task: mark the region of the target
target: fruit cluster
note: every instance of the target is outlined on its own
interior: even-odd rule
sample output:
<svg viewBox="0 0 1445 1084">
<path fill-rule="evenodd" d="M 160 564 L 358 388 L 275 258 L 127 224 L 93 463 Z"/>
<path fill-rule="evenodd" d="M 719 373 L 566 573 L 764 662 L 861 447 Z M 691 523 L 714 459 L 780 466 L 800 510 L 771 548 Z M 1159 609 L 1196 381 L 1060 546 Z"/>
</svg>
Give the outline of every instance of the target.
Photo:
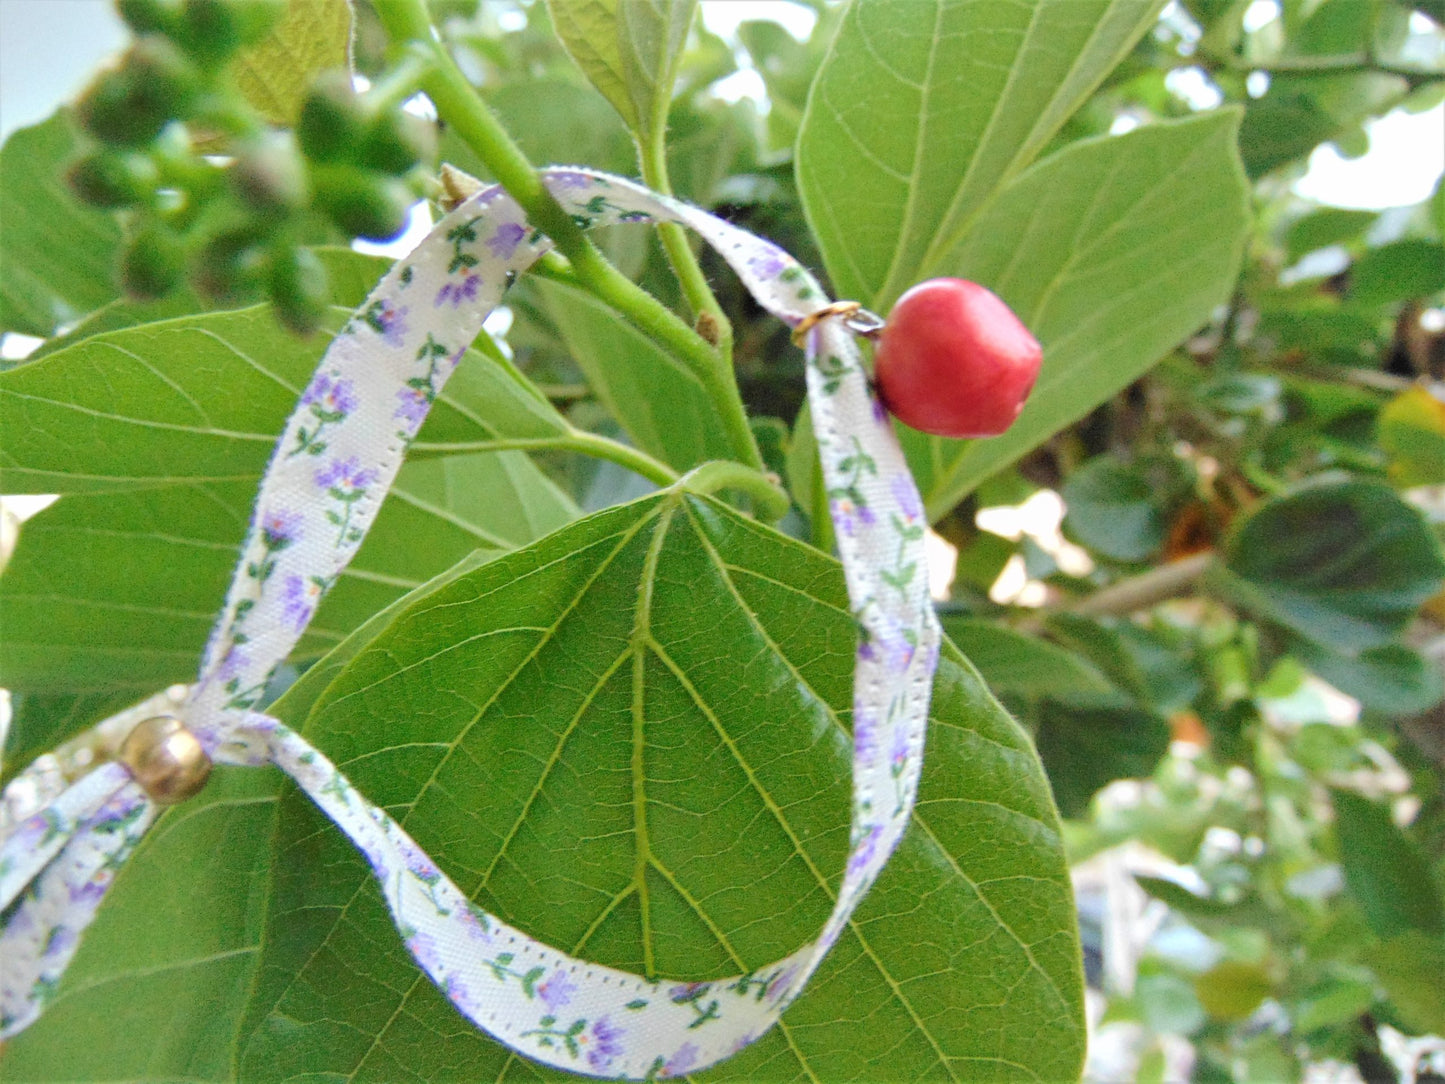
<svg viewBox="0 0 1445 1084">
<path fill-rule="evenodd" d="M 300 333 L 313 331 L 323 316 L 329 291 L 323 266 L 301 239 L 318 235 L 318 215 L 349 237 L 388 240 L 403 230 L 419 181 L 417 166 L 431 155 L 432 126 L 399 108 L 405 92 L 359 95 L 344 72 L 319 79 L 304 105 L 294 133 L 269 126 L 235 86 L 230 69 L 236 54 L 263 41 L 285 11 L 286 0 L 117 0 L 117 7 L 137 38 L 115 67 L 102 73 L 76 103 L 77 120 L 98 145 L 72 165 L 67 178 L 81 200 L 125 213 L 128 234 L 118 269 L 124 291 L 133 298 L 150 299 L 169 293 L 185 279 L 211 303 L 234 303 L 260 291 L 272 301 L 280 321 Z"/>
</svg>

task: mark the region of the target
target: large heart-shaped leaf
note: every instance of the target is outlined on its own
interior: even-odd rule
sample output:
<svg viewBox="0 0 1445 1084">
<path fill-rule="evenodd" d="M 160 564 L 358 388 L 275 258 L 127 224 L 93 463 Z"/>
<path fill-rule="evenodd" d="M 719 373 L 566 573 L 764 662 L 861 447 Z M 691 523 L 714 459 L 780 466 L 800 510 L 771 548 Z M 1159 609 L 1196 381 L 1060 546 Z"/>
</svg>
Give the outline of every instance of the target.
<svg viewBox="0 0 1445 1084">
<path fill-rule="evenodd" d="M 1247 190 L 1234 145 L 1239 114 L 1223 111 L 1178 122 L 1153 125 L 1118 137 L 1079 142 L 1038 164 L 1007 186 L 980 215 L 964 243 L 955 249 L 947 273 L 985 283 L 1007 301 L 1044 346 L 1044 369 L 1021 416 L 1004 435 L 990 440 L 962 442 L 903 431 L 909 459 L 932 516 L 942 515 L 984 480 L 1137 379 L 1164 353 L 1204 323 L 1233 287 L 1248 219 Z"/>
<path fill-rule="evenodd" d="M 848 721 L 855 631 L 835 562 L 709 501 L 669 492 L 596 515 L 413 602 L 327 686 L 306 728 L 371 799 L 391 810 L 481 904 L 558 946 L 613 965 L 696 979 L 769 961 L 813 936 L 831 904 L 847 846 Z M 709 1075 L 714 1079 L 1073 1078 L 1081 1051 L 1077 951 L 1066 874 L 1048 791 L 1027 741 L 955 654 L 940 669 L 922 801 L 906 843 L 808 994 L 769 1037 Z M 409 962 L 357 854 L 300 799 L 285 804 L 277 848 L 277 880 L 259 983 L 240 1040 L 242 1076 L 271 1080 L 319 1073 L 369 1078 L 532 1076 L 537 1072 L 470 1028 Z"/>
<path fill-rule="evenodd" d="M 114 299 L 119 294 L 112 267 L 122 234 L 113 216 L 79 202 L 60 179 L 66 164 L 80 153 L 82 142 L 66 109 L 41 123 L 15 132 L 0 149 L 0 313 L 0 331 L 16 331 L 42 337 Z"/>
<path fill-rule="evenodd" d="M 1157 0 L 1037 0 L 1008 4 L 968 0 L 872 0 L 851 5 L 817 76 L 805 112 L 796 158 L 799 189 L 837 294 L 885 309 L 908 285 L 928 276 L 954 273 L 958 248 L 978 227 L 976 219 L 999 187 L 1023 170 L 1155 20 Z"/>
</svg>

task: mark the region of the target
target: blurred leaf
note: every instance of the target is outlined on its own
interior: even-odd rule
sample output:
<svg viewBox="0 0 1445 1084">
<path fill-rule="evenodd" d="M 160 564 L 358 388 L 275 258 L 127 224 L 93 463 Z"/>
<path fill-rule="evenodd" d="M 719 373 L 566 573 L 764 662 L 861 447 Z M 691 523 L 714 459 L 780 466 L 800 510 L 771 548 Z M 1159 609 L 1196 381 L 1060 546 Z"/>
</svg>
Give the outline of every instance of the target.
<svg viewBox="0 0 1445 1084">
<path fill-rule="evenodd" d="M 1238 905 L 1200 896 L 1171 880 L 1135 873 L 1133 878 L 1150 896 L 1161 901 L 1186 918 L 1197 919 L 1214 919 L 1225 918 L 1239 911 Z"/>
<path fill-rule="evenodd" d="M 665 493 L 601 513 L 412 603 L 332 681 L 310 714 L 307 730 L 378 804 L 405 812 L 406 827 L 489 908 L 544 940 L 616 966 L 640 968 L 650 948 L 658 973 L 699 978 L 766 961 L 811 937 L 827 911 L 847 842 L 848 713 L 856 632 L 835 562 L 706 500 Z M 1027 741 L 950 649 L 938 678 L 922 802 L 904 846 L 784 1026 L 707 1076 L 714 1080 L 958 1074 L 1073 1079 L 1082 1054 L 1072 903 L 1045 785 Z M 405 955 L 359 856 L 301 800 L 285 807 L 263 969 L 239 1044 L 242 1075 L 265 1079 L 332 1073 L 443 1075 L 462 1063 L 473 1076 L 500 1077 L 513 1055 L 463 1023 Z M 637 794 L 643 793 L 649 849 L 639 857 L 634 834 Z M 935 982 L 938 955 L 969 982 Z M 650 924 L 646 926 L 632 884 L 650 894 Z M 341 962 L 347 982 L 324 978 Z"/>
<path fill-rule="evenodd" d="M 1064 525 L 1077 542 L 1106 557 L 1123 562 L 1143 561 L 1157 552 L 1163 543 L 1167 529 L 1164 515 L 1155 502 L 1156 491 L 1142 469 L 1120 462 L 1112 456 L 1104 455 L 1092 459 L 1070 475 L 1060 492 L 1067 509 Z"/>
<path fill-rule="evenodd" d="M 1030 697 L 1047 696 L 1063 699 L 1072 696 L 1109 694 L 1114 688 L 1098 669 L 1078 655 L 1045 640 L 1020 633 L 993 622 L 957 617 L 943 617 L 943 625 L 948 635 L 979 671 L 991 689 Z"/>
<path fill-rule="evenodd" d="M 1389 455 L 1391 480 L 1401 487 L 1445 484 L 1445 405 L 1424 387 L 1411 387 L 1402 392 L 1383 407 L 1378 416 L 1380 447 Z"/>
<path fill-rule="evenodd" d="M 1195 992 L 1203 1009 L 1214 1019 L 1226 1021 L 1240 1021 L 1246 1019 L 1273 991 L 1273 985 L 1267 972 L 1259 965 L 1227 960 L 1221 962 L 1194 979 Z"/>
<path fill-rule="evenodd" d="M 1331 481 L 1308 486 L 1290 495 L 1269 499 L 1237 526 L 1226 548 L 1226 564 L 1210 570 L 1209 582 L 1235 602 L 1322 645 L 1350 654 L 1392 643 L 1422 604 L 1438 592 L 1445 567 L 1439 548 L 1419 513 L 1386 486 L 1366 481 Z"/>
<path fill-rule="evenodd" d="M 1309 154 L 1320 143 L 1344 138 L 1365 119 L 1396 101 L 1406 86 L 1402 78 L 1377 73 L 1343 74 L 1278 73 L 1273 74 L 1268 88 L 1262 97 L 1249 102 L 1239 134 L 1239 149 L 1250 178 L 1257 178 Z M 1367 9 L 1351 0 L 1350 4 L 1333 6 Z"/>
<path fill-rule="evenodd" d="M 1169 748 L 1170 728 L 1160 715 L 1134 708 L 1071 708 L 1045 699 L 1040 709 L 1036 744 L 1062 815 L 1072 818 L 1083 817 L 1094 794 L 1115 779 L 1148 777 Z"/>
<path fill-rule="evenodd" d="M 637 446 L 682 471 L 707 460 L 731 458 L 731 446 L 710 395 L 690 369 L 622 319 L 612 309 L 585 292 L 540 279 L 534 285 L 546 312 L 597 396 Z"/>
<path fill-rule="evenodd" d="M 677 64 L 695 13 L 696 0 L 547 0 L 547 7 L 562 44 L 595 87 L 608 99 L 643 143 L 663 130 L 676 76 Z"/>
<path fill-rule="evenodd" d="M 1179 644 L 1127 619 L 1087 617 L 1059 611 L 1049 616 L 1048 627 L 1055 637 L 1093 662 L 1116 685 L 1146 706 L 1160 712 L 1168 713 L 1188 707 L 1201 690 L 1200 677 Z"/>
<path fill-rule="evenodd" d="M 1421 1034 L 1445 1035 L 1445 985 L 1440 981 L 1445 972 L 1445 940 L 1412 930 L 1388 939 L 1367 951 L 1367 960 L 1405 1021 Z"/>
<path fill-rule="evenodd" d="M 798 186 L 837 294 L 885 311 L 905 288 L 932 275 L 957 273 L 959 247 L 986 227 L 979 219 L 993 195 L 1030 164 L 1059 128 L 1154 23 L 1159 5 L 1151 0 L 1035 0 L 1027 4 L 982 4 L 951 0 L 922 5 L 911 0 L 877 0 L 849 5 L 813 85 L 796 151 Z M 1020 230 L 1005 230 L 1016 241 Z"/>
<path fill-rule="evenodd" d="M 1316 986 L 1311 987 L 1289 1009 L 1296 1033 L 1304 1034 L 1317 1029 L 1351 1023 L 1371 1008 L 1377 998 L 1376 985 L 1369 973 L 1355 967 L 1352 974 L 1336 968 Z"/>
<path fill-rule="evenodd" d="M 1445 908 L 1426 862 L 1412 840 L 1393 821 L 1388 807 L 1349 791 L 1331 789 L 1341 861 L 1349 891 L 1363 911 L 1373 932 L 1386 940 L 1413 930 L 1437 939 L 1445 934 Z"/>
<path fill-rule="evenodd" d="M 1291 264 L 1311 252 L 1328 247 L 1358 241 L 1377 218 L 1376 212 L 1324 207 L 1297 220 L 1290 227 L 1285 236 L 1286 257 Z"/>
<path fill-rule="evenodd" d="M 1355 655 L 1342 654 L 1302 638 L 1291 638 L 1290 649 L 1321 678 L 1342 692 L 1357 699 L 1367 709 L 1394 715 L 1414 715 L 1428 710 L 1445 698 L 1445 684 L 1438 665 L 1403 644 L 1391 644 L 1367 649 Z"/>
<path fill-rule="evenodd" d="M 1350 293 L 1352 300 L 1360 305 L 1377 306 L 1405 300 L 1425 298 L 1445 289 L 1445 247 L 1433 241 L 1412 239 L 1394 242 L 1369 251 L 1355 262 L 1351 270 Z"/>
<path fill-rule="evenodd" d="M 1236 113 L 1226 110 L 1179 122 L 1146 126 L 1122 136 L 1076 143 L 1039 164 L 1009 184 L 983 212 L 943 273 L 982 282 L 1001 295 L 1044 345 L 1044 367 L 1023 413 L 1007 433 L 987 440 L 956 441 L 901 431 L 931 517 L 940 517 L 981 482 L 1127 386 L 1183 338 L 1199 328 L 1233 288 L 1247 219 L 1246 193 L 1234 146 Z"/>
<path fill-rule="evenodd" d="M 65 167 L 83 148 L 82 138 L 74 128 L 68 110 L 62 109 L 44 122 L 13 132 L 0 149 L 0 332 L 11 331 L 43 337 L 116 298 L 119 292 L 113 268 L 122 233 L 113 215 L 78 202 L 60 177 Z"/>
<path fill-rule="evenodd" d="M 1192 983 L 1180 976 L 1165 972 L 1154 972 L 1140 975 L 1136 983 L 1136 994 L 1145 1024 L 1156 1033 L 1188 1035 L 1204 1025 L 1206 1017 Z"/>
<path fill-rule="evenodd" d="M 236 85 L 247 100 L 275 125 L 291 126 L 298 116 L 302 102 L 318 74 L 329 69 L 350 68 L 352 29 L 351 0 L 287 0 L 286 12 L 265 40 L 239 54 L 232 67 Z"/>
</svg>

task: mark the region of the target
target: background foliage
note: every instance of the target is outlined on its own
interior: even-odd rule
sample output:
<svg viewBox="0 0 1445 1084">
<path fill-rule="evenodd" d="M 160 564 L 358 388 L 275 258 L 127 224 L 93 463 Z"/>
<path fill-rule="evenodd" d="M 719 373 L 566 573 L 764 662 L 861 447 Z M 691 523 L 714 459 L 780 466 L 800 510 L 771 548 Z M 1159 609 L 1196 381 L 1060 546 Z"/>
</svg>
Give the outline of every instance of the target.
<svg viewBox="0 0 1445 1084">
<path fill-rule="evenodd" d="M 1135 1024 L 1127 1072 L 1157 1080 L 1188 1037 L 1183 1071 L 1202 1081 L 1296 1079 L 1312 1061 L 1343 1060 L 1368 1081 L 1395 1079 L 1379 1035 L 1445 1033 L 1445 731 L 1439 658 L 1440 514 L 1428 488 L 1445 484 L 1445 343 L 1437 313 L 1445 283 L 1445 186 L 1419 206 L 1380 214 L 1309 205 L 1290 186 L 1318 144 L 1363 151 L 1363 122 L 1395 108 L 1426 110 L 1445 98 L 1445 12 L 1426 0 L 1284 0 L 1265 22 L 1241 0 L 976 0 L 816 2 L 807 39 L 760 19 L 722 41 L 684 0 L 431 1 L 456 78 L 424 54 L 414 0 L 290 0 L 281 23 L 209 76 L 214 93 L 246 104 L 238 130 L 203 98 L 144 153 L 251 152 L 295 122 L 317 74 L 350 56 L 383 114 L 422 88 L 444 123 L 406 183 L 435 202 L 437 161 L 520 188 L 519 157 L 491 136 L 497 117 L 532 163 L 572 162 L 637 175 L 771 238 L 879 312 L 919 278 L 964 275 L 1003 295 L 1045 345 L 1044 375 L 1017 426 L 996 440 L 966 443 L 900 432 L 936 528 L 959 549 L 922 798 L 906 843 L 807 994 L 767 1038 L 700 1079 L 1069 1079 L 1084 1059 L 1081 947 L 1066 862 L 1148 853 L 1158 936 L 1131 955 L 1097 930 L 1092 882 L 1082 873 L 1083 958 L 1106 1022 Z M 270 709 L 304 731 L 490 910 L 553 944 L 603 962 L 691 980 L 766 963 L 815 933 L 844 854 L 852 635 L 813 454 L 798 354 L 714 257 L 666 230 L 601 236 L 613 272 L 578 241 L 509 294 L 510 328 L 479 341 L 430 419 L 370 538 L 300 645 Z M 46 339 L 0 376 L 0 492 L 62 494 L 27 524 L 0 578 L 0 684 L 13 692 L 3 777 L 132 700 L 193 674 L 271 446 L 326 342 L 386 263 L 351 252 L 309 148 L 306 203 L 249 209 L 213 154 L 197 187 L 119 212 L 82 205 L 57 179 L 93 142 L 67 109 L 0 148 L 0 328 Z M 225 770 L 200 798 L 167 815 L 124 873 L 47 1014 L 0 1061 L 13 1080 L 515 1079 L 549 1076 L 470 1029 L 409 962 L 350 847 L 269 773 Z M 310 312 L 274 276 L 215 291 L 216 230 L 253 223 L 269 268 L 298 250 L 320 267 L 315 336 L 278 327 Z M 719 457 L 777 472 L 794 502 L 776 526 L 669 483 Z M 108 272 L 157 223 L 191 246 L 189 284 L 141 302 Z M 1057 491 L 1069 548 L 980 531 L 976 512 Z M 1048 588 L 1042 609 L 991 601 L 988 591 L 1011 560 Z M 1359 701 L 1358 718 L 1327 721 L 1319 679 Z M 685 318 L 670 323 L 616 284 L 625 276 Z M 742 69 L 762 82 L 761 98 L 725 93 Z M 636 704 L 647 722 L 640 770 L 632 748 Z"/>
</svg>

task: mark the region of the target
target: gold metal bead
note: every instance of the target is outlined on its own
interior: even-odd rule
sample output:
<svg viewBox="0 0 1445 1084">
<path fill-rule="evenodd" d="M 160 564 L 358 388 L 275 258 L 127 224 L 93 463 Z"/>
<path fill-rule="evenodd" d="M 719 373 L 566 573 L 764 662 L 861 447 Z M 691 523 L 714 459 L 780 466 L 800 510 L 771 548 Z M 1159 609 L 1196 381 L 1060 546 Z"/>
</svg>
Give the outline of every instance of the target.
<svg viewBox="0 0 1445 1084">
<path fill-rule="evenodd" d="M 176 717 L 163 715 L 149 718 L 139 723 L 124 740 L 119 753 L 119 760 L 127 766 L 133 778 L 156 804 L 174 804 L 190 798 L 202 789 L 210 774 L 211 762 L 196 736 Z"/>
</svg>

